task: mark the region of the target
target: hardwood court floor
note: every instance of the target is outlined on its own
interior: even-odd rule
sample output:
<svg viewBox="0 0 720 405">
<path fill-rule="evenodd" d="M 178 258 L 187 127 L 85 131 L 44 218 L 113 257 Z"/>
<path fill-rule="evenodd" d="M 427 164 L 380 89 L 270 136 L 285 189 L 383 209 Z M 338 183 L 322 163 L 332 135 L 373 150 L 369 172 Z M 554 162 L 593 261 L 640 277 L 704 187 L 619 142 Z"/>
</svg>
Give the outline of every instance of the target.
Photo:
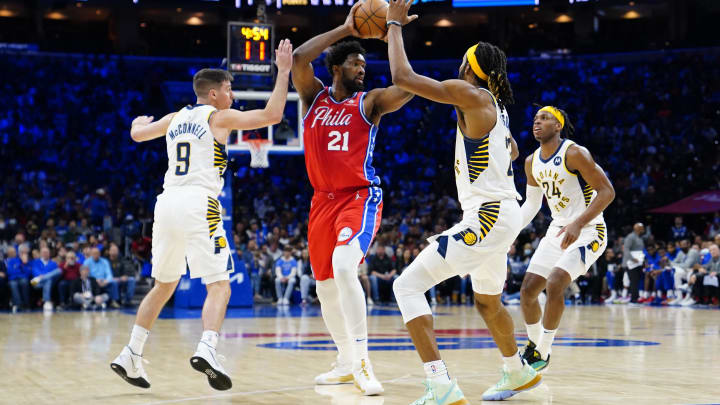
<svg viewBox="0 0 720 405">
<path fill-rule="evenodd" d="M 145 348 L 146 366 L 153 388 L 144 390 L 130 386 L 113 373 L 108 364 L 127 342 L 133 319 L 132 312 L 81 312 L 0 314 L 0 404 L 238 404 L 385 405 L 408 404 L 422 395 L 423 370 L 407 336 L 397 308 L 374 309 L 369 319 L 370 342 L 375 369 L 386 390 L 384 397 L 361 397 L 352 385 L 315 388 L 312 377 L 328 369 L 335 356 L 317 307 L 277 312 L 273 307 L 230 311 L 219 345 L 219 352 L 228 358 L 224 365 L 233 378 L 233 388 L 223 393 L 210 389 L 203 376 L 190 368 L 189 361 L 202 330 L 197 311 L 169 311 L 157 322 Z M 720 311 L 705 309 L 610 306 L 568 307 L 552 353 L 552 362 L 540 388 L 512 397 L 511 404 L 699 404 L 720 403 Z M 471 403 L 480 405 L 482 392 L 498 380 L 501 361 L 483 323 L 472 307 L 440 307 L 436 323 L 451 376 L 457 378 Z M 519 307 L 509 307 L 514 318 L 519 342 L 525 342 Z"/>
</svg>

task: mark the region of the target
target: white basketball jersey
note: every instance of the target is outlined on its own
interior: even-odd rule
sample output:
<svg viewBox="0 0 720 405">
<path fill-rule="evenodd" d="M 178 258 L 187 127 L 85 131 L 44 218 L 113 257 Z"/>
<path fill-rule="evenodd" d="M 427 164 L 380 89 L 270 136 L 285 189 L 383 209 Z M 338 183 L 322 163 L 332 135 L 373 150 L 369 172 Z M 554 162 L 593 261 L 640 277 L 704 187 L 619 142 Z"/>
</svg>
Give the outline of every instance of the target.
<svg viewBox="0 0 720 405">
<path fill-rule="evenodd" d="M 216 108 L 209 105 L 198 104 L 193 106 L 187 106 L 175 114 L 169 126 L 165 137 L 167 146 L 168 160 L 168 169 L 165 175 L 164 188 L 183 186 L 198 186 L 206 188 L 214 197 L 221 193 L 224 182 L 223 175 L 227 166 L 227 158 L 226 147 L 215 140 L 209 125 L 209 118 Z"/>
<path fill-rule="evenodd" d="M 547 159 L 542 159 L 540 147 L 533 153 L 531 171 L 535 180 L 542 190 L 552 213 L 553 220 L 550 226 L 564 226 L 569 224 L 584 212 L 598 193 L 589 186 L 578 172 L 571 172 L 566 165 L 566 153 L 569 147 L 576 143 L 564 138 L 555 153 Z M 593 225 L 605 223 L 602 213 L 586 225 Z"/>
<path fill-rule="evenodd" d="M 489 92 L 496 107 L 496 124 L 488 134 L 481 139 L 472 139 L 465 137 L 458 125 L 457 129 L 455 159 L 455 169 L 458 198 L 463 211 L 477 210 L 483 203 L 520 198 L 515 187 L 512 167 L 511 152 L 511 134 L 509 130 L 509 118 L 506 111 L 497 104 L 494 96 Z"/>
</svg>

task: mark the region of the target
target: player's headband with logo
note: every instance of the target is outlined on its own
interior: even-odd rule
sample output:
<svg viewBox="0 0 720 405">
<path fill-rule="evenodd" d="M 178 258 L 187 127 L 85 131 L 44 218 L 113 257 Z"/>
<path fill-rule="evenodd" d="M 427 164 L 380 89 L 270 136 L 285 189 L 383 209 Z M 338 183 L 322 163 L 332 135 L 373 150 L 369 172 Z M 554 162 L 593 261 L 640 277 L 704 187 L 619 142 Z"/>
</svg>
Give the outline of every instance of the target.
<svg viewBox="0 0 720 405">
<path fill-rule="evenodd" d="M 550 106 L 545 106 L 539 110 L 539 112 L 544 111 L 545 111 L 551 114 L 560 122 L 561 126 L 561 128 L 564 128 L 565 122 L 564 116 L 563 115 L 556 107 Z"/>
<path fill-rule="evenodd" d="M 467 59 L 473 72 L 482 80 L 487 81 L 488 75 L 483 72 L 478 63 L 477 58 L 475 54 L 478 44 L 476 44 L 469 48 L 466 52 Z"/>
</svg>

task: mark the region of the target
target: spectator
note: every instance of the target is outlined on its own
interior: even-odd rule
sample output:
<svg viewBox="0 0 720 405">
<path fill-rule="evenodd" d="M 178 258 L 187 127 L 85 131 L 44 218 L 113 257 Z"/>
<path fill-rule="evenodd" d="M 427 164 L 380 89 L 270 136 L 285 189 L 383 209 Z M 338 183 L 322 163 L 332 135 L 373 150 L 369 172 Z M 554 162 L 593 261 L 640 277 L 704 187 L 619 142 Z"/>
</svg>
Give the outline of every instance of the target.
<svg viewBox="0 0 720 405">
<path fill-rule="evenodd" d="M 263 298 L 260 294 L 261 286 L 260 269 L 257 261 L 258 251 L 257 243 L 253 240 L 250 240 L 242 251 L 241 257 L 245 266 L 249 276 L 250 276 L 253 290 L 254 300 L 258 301 Z"/>
<path fill-rule="evenodd" d="M 674 225 L 670 231 L 669 240 L 673 241 L 677 241 L 691 237 L 690 236 L 687 227 L 683 225 L 683 217 L 677 216 L 674 221 Z"/>
<path fill-rule="evenodd" d="M 83 310 L 100 307 L 105 310 L 109 298 L 107 293 L 103 293 L 96 279 L 90 276 L 90 271 L 87 265 L 82 265 L 80 268 L 80 278 L 75 280 L 73 284 L 72 291 L 73 300 L 77 305 L 81 306 Z"/>
<path fill-rule="evenodd" d="M 118 292 L 120 299 L 120 304 L 127 307 L 132 306 L 132 299 L 135 293 L 136 277 L 136 269 L 131 261 L 121 256 L 119 248 L 116 244 L 111 243 L 108 252 L 108 259 L 112 271 L 114 282 L 118 287 Z"/>
<path fill-rule="evenodd" d="M 627 269 L 630 281 L 630 287 L 631 297 L 630 302 L 634 303 L 638 303 L 639 295 L 639 285 L 643 270 L 643 259 L 644 243 L 641 237 L 645 231 L 643 223 L 636 223 L 633 227 L 633 231 L 625 237 L 623 252 L 623 266 Z"/>
<path fill-rule="evenodd" d="M 83 264 L 89 268 L 90 276 L 95 279 L 102 293 L 108 293 L 110 300 L 110 306 L 113 308 L 120 308 L 118 301 L 119 297 L 118 284 L 116 283 L 108 260 L 100 256 L 100 250 L 96 247 L 91 249 L 90 254 L 91 255 Z"/>
<path fill-rule="evenodd" d="M 25 310 L 29 309 L 30 302 L 29 293 L 29 279 L 32 273 L 32 267 L 27 249 L 21 249 L 20 257 L 16 257 L 16 251 L 14 247 L 8 247 L 6 251 L 7 259 L 8 282 L 11 290 L 12 300 L 12 306 L 13 312 L 20 310 Z"/>
<path fill-rule="evenodd" d="M 300 273 L 301 277 L 300 280 L 301 300 L 302 306 L 307 305 L 310 301 L 310 297 L 309 299 L 310 288 L 316 286 L 316 281 L 313 274 L 312 269 L 309 258 L 309 252 L 307 248 L 302 250 L 302 259 L 300 269 Z"/>
<path fill-rule="evenodd" d="M 720 249 L 718 245 L 712 244 L 709 249 L 710 258 L 707 262 L 702 264 L 694 274 L 690 277 L 689 284 L 692 286 L 691 299 L 681 305 L 688 306 L 697 303 L 705 305 L 709 304 L 718 305 L 720 297 L 719 293 L 718 275 L 720 272 Z"/>
<path fill-rule="evenodd" d="M 604 302 L 613 303 L 622 296 L 622 279 L 623 275 L 621 262 L 613 249 L 608 248 L 605 253 L 597 262 L 597 272 L 607 279 L 607 286 L 610 295 Z M 600 296 L 602 289 L 602 285 L 594 287 L 593 292 L 593 301 L 600 302 Z M 614 284 L 619 280 L 620 284 Z M 599 288 L 600 292 L 597 291 Z"/>
<path fill-rule="evenodd" d="M 54 284 L 60 277 L 62 272 L 58 266 L 50 257 L 50 251 L 48 247 L 43 247 L 40 251 L 40 257 L 32 262 L 32 277 L 30 284 L 36 289 L 42 289 L 43 310 L 53 310 L 52 295 L 52 288 Z"/>
<path fill-rule="evenodd" d="M 282 257 L 277 260 L 275 264 L 275 282 L 276 294 L 278 299 L 277 304 L 280 305 L 290 305 L 290 298 L 294 289 L 295 281 L 298 271 L 298 263 L 296 259 L 292 257 L 292 248 L 288 246 L 283 251 Z"/>
<path fill-rule="evenodd" d="M 9 288 L 8 285 L 8 281 L 7 266 L 5 260 L 1 258 L 0 263 L 0 308 L 6 309 L 8 305 L 8 301 L 7 292 Z"/>
<path fill-rule="evenodd" d="M 80 265 L 77 261 L 76 255 L 74 251 L 70 251 L 66 253 L 64 260 L 59 266 L 62 272 L 62 276 L 58 284 L 59 298 L 59 303 L 58 308 L 60 309 L 68 304 L 68 296 L 72 297 L 72 294 L 69 294 L 73 284 L 80 276 Z"/>
<path fill-rule="evenodd" d="M 380 288 L 390 291 L 389 295 L 392 295 L 392 285 L 397 276 L 397 271 L 393 264 L 391 259 L 387 254 L 385 246 L 379 243 L 375 246 L 375 255 L 369 256 L 368 259 L 368 269 L 371 284 L 373 300 L 376 302 L 381 302 L 380 297 Z"/>
</svg>

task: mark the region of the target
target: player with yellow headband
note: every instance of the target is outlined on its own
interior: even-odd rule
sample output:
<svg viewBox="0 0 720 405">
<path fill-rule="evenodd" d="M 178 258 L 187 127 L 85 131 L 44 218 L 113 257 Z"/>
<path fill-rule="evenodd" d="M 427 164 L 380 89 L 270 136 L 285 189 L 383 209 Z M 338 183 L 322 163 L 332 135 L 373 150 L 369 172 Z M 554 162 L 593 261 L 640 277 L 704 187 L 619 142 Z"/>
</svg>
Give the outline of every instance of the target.
<svg viewBox="0 0 720 405">
<path fill-rule="evenodd" d="M 393 83 L 401 89 L 436 102 L 454 105 L 457 115 L 455 159 L 451 168 L 455 174 L 459 201 L 463 211 L 463 218 L 459 223 L 441 234 L 427 239 L 430 243 L 402 273 L 393 286 L 395 296 L 410 335 L 424 365 L 427 380 L 425 394 L 412 405 L 463 405 L 469 403 L 455 381 L 450 380 L 446 365 L 441 359 L 433 327 L 433 317 L 424 293 L 433 286 L 450 277 L 471 275 L 475 303 L 503 357 L 503 378 L 483 394 L 482 400 L 501 400 L 539 385 L 542 377 L 520 357 L 515 337 L 513 320 L 500 301 L 507 275 L 507 252 L 522 228 L 519 196 L 514 186 L 512 162 L 519 152 L 509 130 L 509 120 L 505 106 L 514 102 L 506 68 L 506 55 L 497 47 L 484 41 L 472 45 L 463 56 L 458 79 L 438 81 L 414 72 L 405 54 L 401 30 L 403 25 L 415 16 L 408 16 L 411 0 L 391 0 L 387 14 L 389 57 Z"/>
<path fill-rule="evenodd" d="M 533 134 L 541 146 L 524 161 L 527 180 L 526 202 L 522 205 L 523 225 L 530 223 L 540 209 L 544 195 L 549 205 L 553 220 L 530 261 L 521 289 L 521 304 L 529 340 L 523 354 L 524 359 L 538 372 L 546 368 L 549 363 L 551 346 L 564 309 L 564 292 L 573 280 L 584 274 L 603 253 L 607 245 L 607 230 L 602 213 L 614 198 L 614 189 L 604 172 L 594 161 L 588 150 L 567 138 L 574 134 L 574 128 L 565 111 L 553 106 L 544 106 L 536 113 L 533 123 Z M 537 297 L 545 289 L 547 293 L 544 316 Z"/>
</svg>

